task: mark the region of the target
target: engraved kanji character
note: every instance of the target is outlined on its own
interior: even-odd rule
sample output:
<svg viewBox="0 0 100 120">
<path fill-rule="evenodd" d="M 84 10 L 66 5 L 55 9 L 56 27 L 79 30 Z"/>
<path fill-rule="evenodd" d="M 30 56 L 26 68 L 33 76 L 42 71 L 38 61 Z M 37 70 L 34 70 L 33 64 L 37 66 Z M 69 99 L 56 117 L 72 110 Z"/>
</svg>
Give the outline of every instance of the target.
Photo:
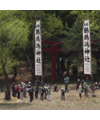
<svg viewBox="0 0 100 120">
<path fill-rule="evenodd" d="M 36 41 L 40 42 L 40 37 L 38 35 L 36 38 Z"/>
<path fill-rule="evenodd" d="M 90 60 L 89 56 L 85 56 L 84 60 L 87 62 L 90 62 Z"/>
</svg>

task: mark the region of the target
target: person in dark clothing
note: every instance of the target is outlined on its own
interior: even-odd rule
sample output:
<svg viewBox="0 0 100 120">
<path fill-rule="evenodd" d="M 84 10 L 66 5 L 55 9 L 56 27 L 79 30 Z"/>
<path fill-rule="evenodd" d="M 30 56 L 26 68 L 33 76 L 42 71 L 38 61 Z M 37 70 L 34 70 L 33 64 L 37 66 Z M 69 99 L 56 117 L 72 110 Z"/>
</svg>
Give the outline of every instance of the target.
<svg viewBox="0 0 100 120">
<path fill-rule="evenodd" d="M 56 84 L 55 84 L 53 92 L 58 92 L 58 88 Z"/>
<path fill-rule="evenodd" d="M 61 91 L 61 100 L 65 100 L 65 90 L 62 86 Z"/>
<path fill-rule="evenodd" d="M 20 88 L 19 90 L 20 85 L 18 85 L 17 94 L 18 92 L 18 99 L 20 99 Z"/>
<path fill-rule="evenodd" d="M 65 92 L 68 91 L 69 93 L 68 86 L 68 80 L 64 80 L 65 88 Z"/>
<path fill-rule="evenodd" d="M 30 97 L 30 101 L 31 103 L 33 99 L 34 101 L 34 91 L 33 87 L 31 89 L 30 87 L 29 93 Z"/>
<path fill-rule="evenodd" d="M 40 100 L 44 100 L 44 96 L 43 98 L 44 94 L 44 90 L 43 87 L 41 87 L 40 92 Z"/>
<path fill-rule="evenodd" d="M 78 90 L 81 83 L 79 78 L 77 81 L 76 88 L 76 90 Z"/>
<path fill-rule="evenodd" d="M 97 82 L 95 82 L 95 86 L 94 84 L 95 88 L 95 90 L 99 89 L 99 86 Z"/>
<path fill-rule="evenodd" d="M 100 81 L 98 85 L 99 87 L 100 90 Z"/>
<path fill-rule="evenodd" d="M 40 81 L 37 79 L 35 82 L 35 86 L 40 86 Z"/>
<path fill-rule="evenodd" d="M 35 88 L 35 98 L 38 98 L 38 94 L 39 88 L 37 85 Z"/>
<path fill-rule="evenodd" d="M 83 89 L 84 87 L 83 86 L 85 81 L 82 79 L 81 81 L 82 91 L 83 93 Z"/>
</svg>

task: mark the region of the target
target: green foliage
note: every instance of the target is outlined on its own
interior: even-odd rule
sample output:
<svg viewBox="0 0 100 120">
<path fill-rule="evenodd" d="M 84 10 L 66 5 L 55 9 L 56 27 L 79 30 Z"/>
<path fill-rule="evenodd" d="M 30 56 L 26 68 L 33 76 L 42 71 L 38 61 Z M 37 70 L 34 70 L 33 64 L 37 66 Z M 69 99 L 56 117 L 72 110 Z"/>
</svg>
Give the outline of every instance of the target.
<svg viewBox="0 0 100 120">
<path fill-rule="evenodd" d="M 70 54 L 68 58 L 72 63 L 70 67 L 73 68 L 71 67 L 76 66 L 78 67 L 83 65 L 83 24 L 84 20 L 89 19 L 90 19 L 91 36 L 91 40 L 100 39 L 99 35 L 100 31 L 100 22 L 98 22 L 100 18 L 99 12 L 100 12 L 100 11 L 83 11 L 75 10 L 76 11 L 71 11 L 70 14 L 75 15 L 77 15 L 76 20 L 71 28 L 67 26 L 66 28 L 67 29 L 63 31 L 63 33 L 66 37 L 66 39 L 64 39 L 64 43 L 67 43 L 65 44 L 64 45 L 64 46 L 67 51 L 67 53 L 71 53 Z M 96 65 L 96 60 L 94 56 L 92 56 L 93 64 L 92 62 L 93 70 L 95 71 L 97 66 Z M 96 51 L 96 49 L 92 48 L 92 50 Z"/>
<path fill-rule="evenodd" d="M 62 22 L 58 17 L 57 19 L 54 13 L 53 15 L 49 15 L 45 18 L 43 18 L 42 27 L 42 38 L 44 39 L 49 36 L 55 35 L 61 32 L 63 28 L 63 26 Z"/>
<path fill-rule="evenodd" d="M 15 58 L 13 54 L 13 50 L 15 49 L 15 46 L 19 46 L 19 48 L 23 48 L 21 47 L 26 46 L 29 39 L 28 38 L 30 31 L 29 32 L 29 27 L 30 27 L 27 21 L 23 21 L 23 19 L 16 18 L 18 17 L 15 14 L 18 12 L 16 11 L 9 11 L 5 10 L 7 11 L 0 11 L 0 54 L 1 52 L 0 60 L 1 66 L 4 62 L 5 65 L 6 63 L 6 69 L 8 73 L 12 71 L 11 69 L 16 63 L 17 65 Z M 3 63 L 2 62 L 3 60 Z"/>
</svg>

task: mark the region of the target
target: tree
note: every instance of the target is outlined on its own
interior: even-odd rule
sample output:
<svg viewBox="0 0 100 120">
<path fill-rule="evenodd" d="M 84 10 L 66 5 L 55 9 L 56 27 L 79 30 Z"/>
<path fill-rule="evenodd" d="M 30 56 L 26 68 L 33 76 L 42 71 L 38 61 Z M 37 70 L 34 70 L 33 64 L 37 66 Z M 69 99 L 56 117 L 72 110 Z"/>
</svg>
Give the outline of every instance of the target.
<svg viewBox="0 0 100 120">
<path fill-rule="evenodd" d="M 6 93 L 5 98 L 6 100 L 10 100 L 11 99 L 10 92 L 10 84 L 9 80 L 8 73 L 7 69 L 11 67 L 14 66 L 11 63 L 11 62 L 14 63 L 14 58 L 13 51 L 15 48 L 16 45 L 18 49 L 19 49 L 24 46 L 25 47 L 27 45 L 29 32 L 29 26 L 27 22 L 18 18 L 16 15 L 17 11 L 10 11 L 4 10 L 6 11 L 1 10 L 0 13 L 0 51 L 1 55 L 0 58 L 0 62 L 2 66 L 3 73 L 5 76 Z M 9 63 L 9 67 L 8 66 Z"/>
</svg>

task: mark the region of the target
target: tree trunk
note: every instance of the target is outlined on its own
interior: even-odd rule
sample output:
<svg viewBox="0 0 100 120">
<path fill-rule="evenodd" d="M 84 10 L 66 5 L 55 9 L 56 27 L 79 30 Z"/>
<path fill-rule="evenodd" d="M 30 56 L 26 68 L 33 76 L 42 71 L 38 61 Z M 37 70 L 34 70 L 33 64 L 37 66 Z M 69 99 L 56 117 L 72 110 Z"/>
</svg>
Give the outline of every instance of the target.
<svg viewBox="0 0 100 120">
<path fill-rule="evenodd" d="M 2 65 L 3 72 L 5 76 L 5 85 L 6 85 L 5 98 L 7 100 L 11 100 L 10 87 L 10 85 L 8 75 L 6 71 L 5 64 Z"/>
<path fill-rule="evenodd" d="M 16 66 L 13 67 L 14 77 L 12 79 L 14 83 L 15 81 L 15 77 L 16 79 L 17 73 Z"/>
</svg>

